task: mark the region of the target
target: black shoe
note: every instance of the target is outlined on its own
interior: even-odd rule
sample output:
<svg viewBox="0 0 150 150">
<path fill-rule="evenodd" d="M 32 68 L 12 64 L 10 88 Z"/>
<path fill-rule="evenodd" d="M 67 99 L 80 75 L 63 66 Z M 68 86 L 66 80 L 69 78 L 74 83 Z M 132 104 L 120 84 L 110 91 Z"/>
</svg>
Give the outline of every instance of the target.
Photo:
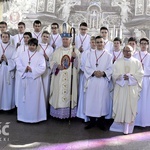
<svg viewBox="0 0 150 150">
<path fill-rule="evenodd" d="M 94 127 L 95 125 L 95 123 L 90 123 L 85 127 L 83 128 L 86 129 L 90 129 Z"/>
</svg>

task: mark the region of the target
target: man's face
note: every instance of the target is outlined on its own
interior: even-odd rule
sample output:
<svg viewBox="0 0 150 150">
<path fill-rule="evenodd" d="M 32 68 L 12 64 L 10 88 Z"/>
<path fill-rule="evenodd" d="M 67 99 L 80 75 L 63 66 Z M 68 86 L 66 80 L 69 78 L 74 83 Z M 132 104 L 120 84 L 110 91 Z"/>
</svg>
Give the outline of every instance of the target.
<svg viewBox="0 0 150 150">
<path fill-rule="evenodd" d="M 81 35 L 85 35 L 87 32 L 87 27 L 85 26 L 80 26 L 80 33 Z"/>
<path fill-rule="evenodd" d="M 4 24 L 0 24 L 0 29 L 1 33 L 6 32 L 7 28 L 8 27 Z"/>
<path fill-rule="evenodd" d="M 44 33 L 42 36 L 42 42 L 44 43 L 48 43 L 49 41 L 49 34 Z"/>
<path fill-rule="evenodd" d="M 129 41 L 128 43 L 135 51 L 136 49 L 136 45 L 137 45 L 135 41 Z"/>
<path fill-rule="evenodd" d="M 121 43 L 120 45 L 120 41 L 115 41 L 113 42 L 114 44 L 114 49 L 118 50 L 119 48 L 120 50 Z"/>
<path fill-rule="evenodd" d="M 148 42 L 144 40 L 143 39 L 140 43 L 140 44 L 141 51 L 146 51 L 148 48 Z"/>
<path fill-rule="evenodd" d="M 58 29 L 57 25 L 52 25 L 51 28 L 51 30 L 53 34 L 57 34 L 58 33 Z"/>
<path fill-rule="evenodd" d="M 8 43 L 10 39 L 8 34 L 2 34 L 2 42 L 4 43 Z"/>
<path fill-rule="evenodd" d="M 18 32 L 20 33 L 24 33 L 25 29 L 25 26 L 23 25 L 18 25 Z"/>
<path fill-rule="evenodd" d="M 102 38 L 98 38 L 100 39 L 96 39 L 96 46 L 98 50 L 100 50 L 104 49 L 105 43 L 104 44 L 104 39 Z"/>
<path fill-rule="evenodd" d="M 34 32 L 40 32 L 41 30 L 41 24 L 36 24 L 36 22 L 33 26 L 34 30 Z"/>
<path fill-rule="evenodd" d="M 25 45 L 27 45 L 30 38 L 30 36 L 28 35 L 24 35 L 24 41 Z"/>
<path fill-rule="evenodd" d="M 101 30 L 100 33 L 101 36 L 105 39 L 109 38 L 108 37 L 108 30 Z"/>
<path fill-rule="evenodd" d="M 123 50 L 123 54 L 125 58 L 130 58 L 132 55 L 132 51 L 129 47 L 125 47 Z"/>
<path fill-rule="evenodd" d="M 90 43 L 92 49 L 95 49 L 96 47 L 96 41 L 95 40 L 91 40 Z"/>
<path fill-rule="evenodd" d="M 69 47 L 71 42 L 71 38 L 65 37 L 62 38 L 63 46 L 65 47 Z"/>
</svg>

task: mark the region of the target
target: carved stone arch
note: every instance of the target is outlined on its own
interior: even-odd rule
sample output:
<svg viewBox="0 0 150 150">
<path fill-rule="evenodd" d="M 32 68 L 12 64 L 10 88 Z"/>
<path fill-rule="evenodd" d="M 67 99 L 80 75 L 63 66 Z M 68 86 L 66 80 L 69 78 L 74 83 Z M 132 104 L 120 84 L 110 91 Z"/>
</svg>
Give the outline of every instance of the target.
<svg viewBox="0 0 150 150">
<path fill-rule="evenodd" d="M 99 29 L 99 28 L 101 24 L 101 11 L 102 13 L 101 6 L 100 5 L 96 3 L 92 3 L 87 9 L 87 22 L 90 29 L 95 28 L 95 29 Z"/>
</svg>

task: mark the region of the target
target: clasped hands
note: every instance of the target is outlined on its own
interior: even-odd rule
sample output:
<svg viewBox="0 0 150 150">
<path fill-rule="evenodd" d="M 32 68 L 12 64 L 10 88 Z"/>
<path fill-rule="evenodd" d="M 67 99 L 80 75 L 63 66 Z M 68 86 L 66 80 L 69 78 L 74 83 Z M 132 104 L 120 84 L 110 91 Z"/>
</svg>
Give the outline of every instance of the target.
<svg viewBox="0 0 150 150">
<path fill-rule="evenodd" d="M 99 78 L 104 76 L 104 72 L 100 71 L 94 71 L 94 76 L 98 78 Z"/>
<path fill-rule="evenodd" d="M 32 70 L 30 66 L 27 66 L 25 70 L 25 72 L 32 72 Z"/>
<path fill-rule="evenodd" d="M 7 64 L 7 59 L 5 55 L 3 54 L 2 54 L 0 62 L 1 62 L 5 61 Z"/>
</svg>

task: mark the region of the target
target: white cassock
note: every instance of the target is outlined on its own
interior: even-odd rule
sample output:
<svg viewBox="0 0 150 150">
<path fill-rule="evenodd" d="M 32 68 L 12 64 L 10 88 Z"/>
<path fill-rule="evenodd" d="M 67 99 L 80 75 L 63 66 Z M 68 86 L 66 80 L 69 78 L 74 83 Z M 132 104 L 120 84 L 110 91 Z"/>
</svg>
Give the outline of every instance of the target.
<svg viewBox="0 0 150 150">
<path fill-rule="evenodd" d="M 84 111 L 85 109 L 85 115 L 88 116 L 95 117 L 99 117 L 108 115 L 110 107 L 109 88 L 109 82 L 111 77 L 112 71 L 112 56 L 107 51 L 103 50 L 96 50 L 89 53 L 85 66 L 85 76 L 87 81 L 86 82 L 86 87 L 85 85 L 86 90 L 85 95 L 85 106 Z M 104 71 L 106 75 L 106 77 L 104 77 L 98 78 L 94 76 L 92 78 L 92 75 L 94 71 Z M 97 58 L 99 58 L 98 61 L 97 60 L 96 62 Z M 96 64 L 98 64 L 97 66 L 96 68 Z"/>
<path fill-rule="evenodd" d="M 20 88 L 19 92 L 21 93 L 21 98 L 18 103 L 17 118 L 17 120 L 25 122 L 34 123 L 42 121 L 47 119 L 46 116 L 46 108 L 44 92 L 42 80 L 42 74 L 45 72 L 46 68 L 45 58 L 38 52 L 32 52 L 28 50 L 25 51 L 20 54 L 19 59 L 17 62 L 17 69 L 20 74 L 20 75 L 22 78 L 22 85 Z M 32 72 L 27 72 L 26 74 L 25 70 L 27 66 L 31 66 Z M 31 60 L 30 61 L 31 62 L 30 65 L 29 64 L 29 57 L 30 57 L 32 56 Z"/>
<path fill-rule="evenodd" d="M 112 42 L 107 39 L 108 40 L 104 40 L 105 44 L 105 49 L 110 53 L 112 53 L 114 46 L 113 47 L 113 42 Z"/>
<path fill-rule="evenodd" d="M 44 93 L 47 106 L 48 104 L 49 99 L 50 87 L 50 80 L 51 72 L 50 65 L 49 61 L 45 60 L 46 62 L 46 69 L 43 75 L 42 76 L 43 85 L 44 89 Z M 39 51 L 43 56 L 45 52 L 46 54 L 49 58 L 49 60 L 51 59 L 53 51 L 53 49 L 50 45 L 42 43 L 39 44 L 40 49 Z"/>
<path fill-rule="evenodd" d="M 85 50 L 89 50 L 90 48 L 90 42 L 91 36 L 87 34 L 84 35 L 84 36 L 80 34 L 78 35 L 77 35 L 75 39 L 76 47 L 78 50 L 82 45 L 83 51 Z"/>
<path fill-rule="evenodd" d="M 138 60 L 142 62 L 142 64 L 144 71 L 143 81 L 142 86 L 142 90 L 140 94 L 140 97 L 138 102 L 138 106 L 137 115 L 135 121 L 135 125 L 138 126 L 144 127 L 149 126 L 150 126 L 150 99 L 149 101 L 150 95 L 150 54 L 146 51 L 144 52 L 140 51 L 136 53 L 134 57 L 138 59 Z"/>
<path fill-rule="evenodd" d="M 89 118 L 85 115 L 84 110 L 84 103 L 85 105 L 84 98 L 84 91 L 85 77 L 84 73 L 85 69 L 85 63 L 89 52 L 90 53 L 92 51 L 96 51 L 93 49 L 88 50 L 84 51 L 81 55 L 80 70 L 80 74 L 79 79 L 80 77 L 79 82 L 79 95 L 78 104 L 77 113 L 77 117 L 78 117 L 85 120 L 85 122 L 89 121 Z"/>
<path fill-rule="evenodd" d="M 41 32 L 32 32 L 32 38 L 36 38 L 38 41 L 38 43 L 41 43 L 42 41 L 42 37 L 41 39 L 42 34 L 42 30 Z"/>
<path fill-rule="evenodd" d="M 54 43 L 56 45 L 55 49 L 53 50 L 55 50 L 62 46 L 62 39 L 60 35 L 61 34 L 52 34 L 51 32 L 50 39 L 50 45 L 52 46 Z"/>
<path fill-rule="evenodd" d="M 18 42 L 20 45 L 24 45 L 24 38 L 23 37 L 24 33 L 22 34 L 17 34 L 13 36 L 13 43 L 16 49 Z"/>
<path fill-rule="evenodd" d="M 8 44 L 0 43 L 0 59 L 3 53 L 3 49 L 5 49 L 4 55 L 6 56 L 8 62 L 8 66 L 4 60 L 0 65 L 0 110 L 10 110 L 14 108 L 15 106 L 14 91 L 14 87 L 15 79 L 14 81 L 15 73 L 15 63 L 12 58 L 12 57 L 14 54 L 15 49 L 13 45 L 6 43 Z"/>
<path fill-rule="evenodd" d="M 114 123 L 111 125 L 110 130 L 112 131 L 123 132 L 126 134 L 131 133 L 133 132 L 134 124 L 135 119 L 137 111 L 137 102 L 139 98 L 141 87 L 142 89 L 142 81 L 143 71 L 141 63 L 136 59 L 132 57 L 128 59 L 127 58 L 123 58 L 119 59 L 114 63 L 113 70 L 113 76 L 112 74 L 114 84 L 114 88 L 113 107 L 113 113 Z M 124 74 L 127 74 L 129 78 L 129 80 L 124 80 Z"/>
<path fill-rule="evenodd" d="M 15 75 L 15 104 L 17 108 L 18 106 L 18 102 L 21 98 L 21 96 L 20 98 L 21 94 L 22 93 L 18 92 L 22 84 L 21 82 L 22 82 L 21 76 L 20 75 L 18 71 L 19 70 L 16 70 Z M 15 52 L 13 58 L 17 66 L 18 57 L 19 59 L 20 54 L 24 54 L 22 52 L 27 50 L 28 49 L 28 45 L 23 45 L 25 44 L 21 45 L 20 45 Z"/>
<path fill-rule="evenodd" d="M 112 114 L 113 102 L 113 88 L 114 90 L 113 83 L 112 78 L 111 78 L 109 86 L 110 88 L 110 110 L 109 114 L 104 118 L 108 119 L 112 118 Z M 111 50 L 111 54 L 113 58 L 113 63 L 118 59 L 122 58 L 123 56 L 123 55 L 122 51 L 117 51 L 117 52 L 113 50 L 112 52 Z"/>
</svg>

